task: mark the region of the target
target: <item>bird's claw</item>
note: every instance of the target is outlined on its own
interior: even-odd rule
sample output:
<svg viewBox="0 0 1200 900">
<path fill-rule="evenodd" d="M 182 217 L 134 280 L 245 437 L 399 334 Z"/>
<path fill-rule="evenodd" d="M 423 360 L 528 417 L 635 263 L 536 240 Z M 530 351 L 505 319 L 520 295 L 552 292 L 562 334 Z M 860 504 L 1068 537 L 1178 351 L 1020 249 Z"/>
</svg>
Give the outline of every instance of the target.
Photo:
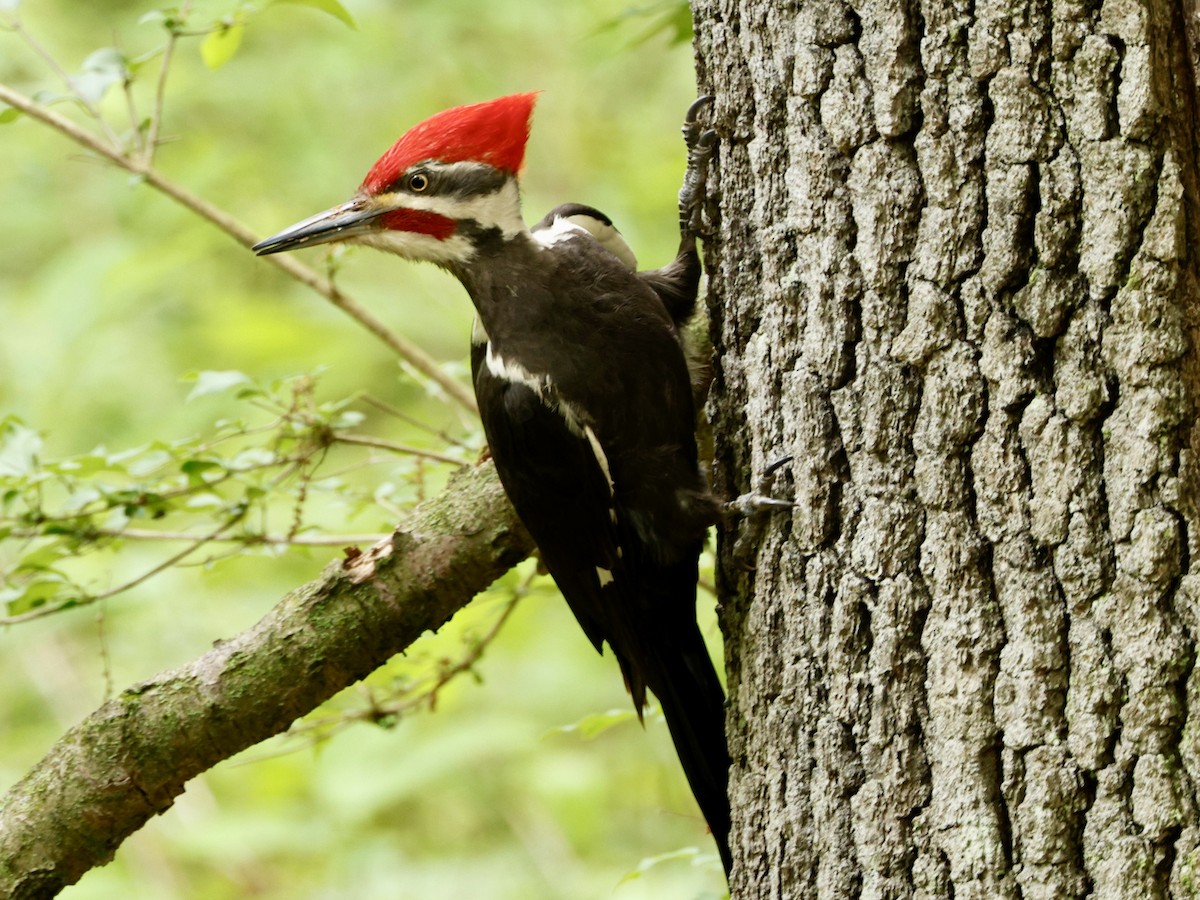
<svg viewBox="0 0 1200 900">
<path fill-rule="evenodd" d="M 734 518 L 747 518 L 767 512 L 773 512 L 791 509 L 795 504 L 790 500 L 784 500 L 751 491 L 725 504 L 725 515 Z"/>
<path fill-rule="evenodd" d="M 741 521 L 747 523 L 734 542 L 731 555 L 735 563 L 748 571 L 754 569 L 753 560 L 766 523 L 766 514 L 790 511 L 795 507 L 794 501 L 780 499 L 770 495 L 769 488 L 772 477 L 779 469 L 792 461 L 793 457 L 789 455 L 774 461 L 767 466 L 755 481 L 752 490 L 722 505 L 726 522 Z"/>
<path fill-rule="evenodd" d="M 793 457 L 788 455 L 774 461 L 767 466 L 750 491 L 722 505 L 726 518 L 748 518 L 760 514 L 788 510 L 794 507 L 794 501 L 781 499 L 771 496 L 768 489 L 772 477 L 778 470 L 792 461 Z"/>
<path fill-rule="evenodd" d="M 792 462 L 794 458 L 792 455 L 787 455 L 777 459 L 768 465 L 764 470 L 761 477 L 761 482 L 765 483 L 781 468 Z"/>
<path fill-rule="evenodd" d="M 755 515 L 777 511 L 789 510 L 795 506 L 794 502 L 789 500 L 782 500 L 752 491 L 741 495 L 734 500 L 726 502 L 723 507 L 726 516 L 733 518 L 748 518 Z"/>
<path fill-rule="evenodd" d="M 716 130 L 702 128 L 698 121 L 700 112 L 715 100 L 711 95 L 704 95 L 692 103 L 685 116 L 682 131 L 688 153 L 687 169 L 679 194 L 679 210 L 681 234 L 685 239 L 703 236 L 703 188 L 706 182 L 709 164 L 714 154 L 718 141 Z"/>
<path fill-rule="evenodd" d="M 696 146 L 701 130 L 697 122 L 701 110 L 713 103 L 715 99 L 713 95 L 702 95 L 691 104 L 686 112 L 682 130 L 686 146 L 690 152 Z"/>
</svg>

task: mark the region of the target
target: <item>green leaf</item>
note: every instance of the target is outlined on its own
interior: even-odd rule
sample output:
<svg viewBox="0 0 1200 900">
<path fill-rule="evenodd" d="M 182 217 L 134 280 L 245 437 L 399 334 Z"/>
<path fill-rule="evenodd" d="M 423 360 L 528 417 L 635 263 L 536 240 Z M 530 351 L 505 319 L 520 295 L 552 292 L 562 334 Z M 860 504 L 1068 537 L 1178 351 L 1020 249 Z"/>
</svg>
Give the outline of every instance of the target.
<svg viewBox="0 0 1200 900">
<path fill-rule="evenodd" d="M 17 420 L 10 418 L 0 424 L 0 475 L 25 476 L 32 474 L 37 467 L 37 458 L 42 448 L 42 441 L 38 433 L 26 427 Z"/>
<path fill-rule="evenodd" d="M 14 107 L 9 107 L 0 112 L 0 125 L 11 123 L 17 119 L 23 114 L 22 111 Z"/>
<path fill-rule="evenodd" d="M 172 457 L 165 449 L 155 449 L 131 462 L 127 468 L 128 473 L 136 478 L 143 478 L 164 467 L 170 462 Z"/>
<path fill-rule="evenodd" d="M 331 427 L 337 429 L 349 429 L 357 427 L 363 423 L 366 418 L 365 414 L 360 411 L 352 410 L 346 410 L 337 414 L 330 422 Z"/>
<path fill-rule="evenodd" d="M 81 511 L 91 504 L 101 502 L 105 497 L 96 487 L 85 485 L 74 491 L 65 498 L 62 505 L 63 511 L 73 513 Z M 46 533 L 50 533 L 48 528 Z"/>
<path fill-rule="evenodd" d="M 46 464 L 45 468 L 49 471 L 79 479 L 93 477 L 102 472 L 114 470 L 114 466 L 110 465 L 108 455 L 101 451 L 94 452 L 67 458 L 59 461 Z"/>
<path fill-rule="evenodd" d="M 354 19 L 341 3 L 336 0 L 274 0 L 273 5 L 285 3 L 310 7 L 326 13 L 338 19 L 352 29 L 357 29 Z"/>
<path fill-rule="evenodd" d="M 196 485 L 206 483 L 209 479 L 204 476 L 210 473 L 219 476 L 225 473 L 226 467 L 223 463 L 209 459 L 196 459 L 185 460 L 180 467 L 183 474 L 187 477 L 189 484 Z"/>
<path fill-rule="evenodd" d="M 64 579 L 50 577 L 33 581 L 21 589 L 0 593 L 0 601 L 5 604 L 10 615 L 19 615 L 43 606 L 49 601 L 57 599 L 70 586 Z"/>
<path fill-rule="evenodd" d="M 187 500 L 185 507 L 190 510 L 217 509 L 223 508 L 226 504 L 224 500 L 218 495 L 210 492 L 205 492 L 194 495 Z"/>
<path fill-rule="evenodd" d="M 189 402 L 196 398 L 208 395 L 225 392 L 235 387 L 252 383 L 250 377 L 244 373 L 236 370 L 215 371 L 208 370 L 197 373 L 189 377 L 195 381 L 195 385 L 185 400 Z"/>
<path fill-rule="evenodd" d="M 65 102 L 78 102 L 76 97 L 72 94 L 49 90 L 50 89 L 38 89 L 32 95 L 32 99 L 37 103 L 44 106 L 49 106 Z"/>
<path fill-rule="evenodd" d="M 605 712 L 591 714 L 574 723 L 552 729 L 547 733 L 578 734 L 585 739 L 590 740 L 618 725 L 636 719 L 636 713 L 631 709 L 611 709 Z"/>
<path fill-rule="evenodd" d="M 241 43 L 245 29 L 242 23 L 220 25 L 206 36 L 200 46 L 200 53 L 205 64 L 211 69 L 216 69 L 228 62 L 236 53 Z"/>
<path fill-rule="evenodd" d="M 53 566 L 70 554 L 69 550 L 59 543 L 46 543 L 38 547 L 22 557 L 14 568 L 14 571 L 36 572 L 50 572 Z"/>
<path fill-rule="evenodd" d="M 275 463 L 277 459 L 276 453 L 269 449 L 260 447 L 254 447 L 237 453 L 228 463 L 228 469 L 236 471 L 267 467 Z"/>
<path fill-rule="evenodd" d="M 136 76 L 142 68 L 149 63 L 157 60 L 164 54 L 164 47 L 157 47 L 135 57 L 130 58 L 126 58 L 125 63 L 131 75 Z"/>
<path fill-rule="evenodd" d="M 85 101 L 94 104 L 98 103 L 110 88 L 128 81 L 131 76 L 123 54 L 114 48 L 102 48 L 93 52 L 84 60 L 81 72 L 70 79 L 72 87 Z"/>
<path fill-rule="evenodd" d="M 638 878 L 662 864 L 682 860 L 691 861 L 694 866 L 703 864 L 709 861 L 710 857 L 715 860 L 717 855 L 702 853 L 697 847 L 686 847 L 643 859 L 635 870 L 626 874 L 617 884 L 623 884 Z"/>
</svg>

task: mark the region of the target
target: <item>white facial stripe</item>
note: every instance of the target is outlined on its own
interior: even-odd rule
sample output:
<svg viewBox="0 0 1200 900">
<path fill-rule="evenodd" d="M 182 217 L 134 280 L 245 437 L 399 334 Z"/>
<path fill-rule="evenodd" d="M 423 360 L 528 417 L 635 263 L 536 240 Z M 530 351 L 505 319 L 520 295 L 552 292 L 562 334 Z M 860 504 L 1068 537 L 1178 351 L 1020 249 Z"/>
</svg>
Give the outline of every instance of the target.
<svg viewBox="0 0 1200 900">
<path fill-rule="evenodd" d="M 444 240 L 423 233 L 392 230 L 381 230 L 365 233 L 351 239 L 354 243 L 369 246 L 407 258 L 439 264 L 466 262 L 474 256 L 476 251 L 473 243 L 463 235 L 452 235 Z"/>
<path fill-rule="evenodd" d="M 386 195 L 379 198 L 384 205 L 400 208 L 428 211 L 454 220 L 473 219 L 483 228 L 498 228 L 506 240 L 527 229 L 521 213 L 519 191 L 516 181 L 510 178 L 498 189 L 489 193 L 465 198 L 433 194 L 428 195 L 401 193 Z"/>
</svg>

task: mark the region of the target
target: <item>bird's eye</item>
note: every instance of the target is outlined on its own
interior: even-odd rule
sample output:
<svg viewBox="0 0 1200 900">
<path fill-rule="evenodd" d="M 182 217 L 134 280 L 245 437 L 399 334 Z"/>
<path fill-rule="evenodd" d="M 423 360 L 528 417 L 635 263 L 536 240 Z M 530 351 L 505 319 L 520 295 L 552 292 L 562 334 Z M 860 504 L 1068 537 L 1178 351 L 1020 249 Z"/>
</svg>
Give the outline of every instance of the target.
<svg viewBox="0 0 1200 900">
<path fill-rule="evenodd" d="M 416 172 L 409 176 L 407 185 L 410 190 L 417 193 L 425 191 L 429 185 L 429 180 L 428 176 L 420 172 Z"/>
</svg>

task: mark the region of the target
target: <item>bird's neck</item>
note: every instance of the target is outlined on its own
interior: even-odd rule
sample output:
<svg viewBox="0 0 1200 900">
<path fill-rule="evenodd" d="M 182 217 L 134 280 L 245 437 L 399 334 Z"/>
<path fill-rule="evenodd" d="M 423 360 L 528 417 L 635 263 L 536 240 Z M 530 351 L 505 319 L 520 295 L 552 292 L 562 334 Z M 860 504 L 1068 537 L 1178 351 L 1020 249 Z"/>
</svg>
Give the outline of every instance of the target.
<svg viewBox="0 0 1200 900">
<path fill-rule="evenodd" d="M 475 251 L 469 258 L 447 266 L 464 286 L 486 325 L 495 306 L 512 302 L 522 289 L 538 280 L 538 247 L 527 229 L 508 235 L 489 229 L 476 236 Z"/>
</svg>

